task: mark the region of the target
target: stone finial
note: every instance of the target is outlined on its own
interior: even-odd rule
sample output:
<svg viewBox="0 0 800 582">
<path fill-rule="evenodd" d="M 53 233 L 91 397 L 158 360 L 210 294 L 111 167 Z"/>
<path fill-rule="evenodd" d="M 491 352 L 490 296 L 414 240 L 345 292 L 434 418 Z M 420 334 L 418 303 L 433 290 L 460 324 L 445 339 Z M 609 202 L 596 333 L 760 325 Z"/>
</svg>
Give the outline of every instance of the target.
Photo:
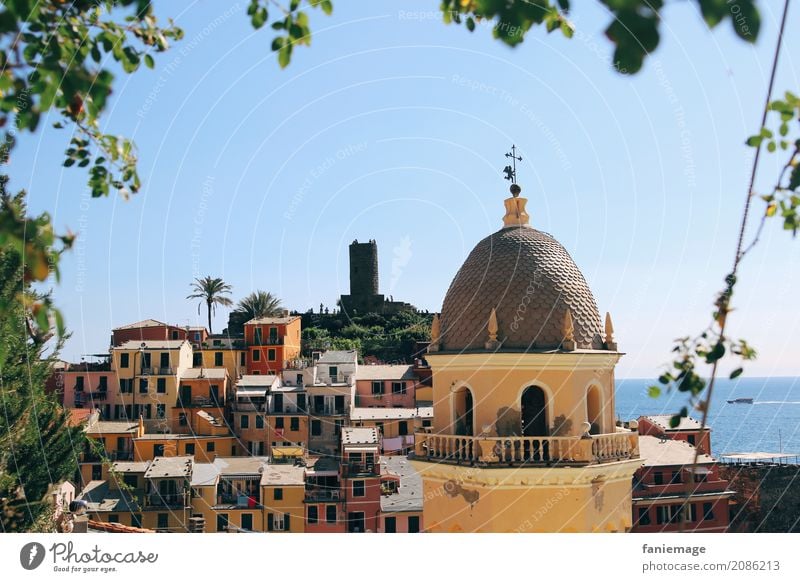
<svg viewBox="0 0 800 582">
<path fill-rule="evenodd" d="M 428 348 L 428 352 L 434 352 L 439 351 L 440 347 L 441 335 L 441 324 L 439 314 L 434 314 L 431 326 L 431 342 Z"/>
<path fill-rule="evenodd" d="M 523 226 L 529 226 L 529 215 L 526 210 L 527 198 L 520 197 L 518 192 L 504 201 L 506 213 L 503 219 L 504 227 Z"/>
<path fill-rule="evenodd" d="M 495 350 L 499 348 L 501 344 L 498 340 L 498 334 L 499 328 L 497 318 L 496 309 L 493 307 L 489 317 L 488 326 L 488 340 L 485 345 L 487 350 Z"/>
<path fill-rule="evenodd" d="M 614 338 L 614 330 L 612 320 L 609 312 L 607 312 L 605 319 L 605 339 L 606 349 L 613 351 L 617 351 L 618 346 Z"/>
<path fill-rule="evenodd" d="M 574 331 L 574 326 L 570 308 L 567 308 L 565 312 L 562 327 L 562 334 L 563 338 L 562 345 L 562 349 L 569 351 L 575 350 Z"/>
</svg>

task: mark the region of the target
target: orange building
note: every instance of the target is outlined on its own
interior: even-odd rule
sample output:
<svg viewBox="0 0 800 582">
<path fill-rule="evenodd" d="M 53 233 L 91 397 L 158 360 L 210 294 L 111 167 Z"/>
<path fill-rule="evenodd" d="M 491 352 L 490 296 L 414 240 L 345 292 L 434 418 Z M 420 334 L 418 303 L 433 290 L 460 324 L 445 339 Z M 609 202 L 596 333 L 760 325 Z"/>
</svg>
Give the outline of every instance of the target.
<svg viewBox="0 0 800 582">
<path fill-rule="evenodd" d="M 279 374 L 286 366 L 288 362 L 296 359 L 300 356 L 301 344 L 301 316 L 290 316 L 287 310 L 282 317 L 273 317 L 254 319 L 244 324 L 246 350 L 247 374 Z"/>
</svg>

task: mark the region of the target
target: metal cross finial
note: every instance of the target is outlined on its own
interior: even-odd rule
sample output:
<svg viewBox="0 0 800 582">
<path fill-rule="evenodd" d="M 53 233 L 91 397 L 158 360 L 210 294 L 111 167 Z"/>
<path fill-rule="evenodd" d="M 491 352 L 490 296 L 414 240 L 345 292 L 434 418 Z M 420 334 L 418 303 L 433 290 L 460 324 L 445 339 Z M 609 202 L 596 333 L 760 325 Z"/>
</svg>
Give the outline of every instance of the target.
<svg viewBox="0 0 800 582">
<path fill-rule="evenodd" d="M 503 171 L 506 174 L 505 179 L 511 181 L 514 185 L 516 182 L 516 161 L 522 161 L 522 157 L 517 155 L 516 147 L 513 143 L 511 152 L 506 153 L 505 157 L 512 159 L 512 164 L 505 167 Z"/>
</svg>

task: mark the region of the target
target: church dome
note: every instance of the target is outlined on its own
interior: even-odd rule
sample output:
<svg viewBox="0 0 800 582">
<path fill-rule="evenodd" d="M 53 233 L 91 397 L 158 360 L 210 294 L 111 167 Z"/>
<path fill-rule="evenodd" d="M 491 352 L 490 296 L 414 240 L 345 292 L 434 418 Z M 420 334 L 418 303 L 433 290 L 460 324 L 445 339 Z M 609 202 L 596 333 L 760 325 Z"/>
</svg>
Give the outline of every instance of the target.
<svg viewBox="0 0 800 582">
<path fill-rule="evenodd" d="M 575 349 L 604 349 L 600 316 L 593 296 L 585 279 L 566 249 L 551 236 L 528 226 L 524 198 L 518 198 L 518 192 L 506 202 L 506 227 L 479 242 L 469 255 L 452 282 L 444 300 L 440 321 L 439 349 L 448 351 L 486 350 L 492 309 L 496 309 L 497 343 L 490 349 L 513 350 L 541 350 L 558 349 L 563 344 L 565 320 L 569 322 L 568 309 L 571 315 Z"/>
</svg>

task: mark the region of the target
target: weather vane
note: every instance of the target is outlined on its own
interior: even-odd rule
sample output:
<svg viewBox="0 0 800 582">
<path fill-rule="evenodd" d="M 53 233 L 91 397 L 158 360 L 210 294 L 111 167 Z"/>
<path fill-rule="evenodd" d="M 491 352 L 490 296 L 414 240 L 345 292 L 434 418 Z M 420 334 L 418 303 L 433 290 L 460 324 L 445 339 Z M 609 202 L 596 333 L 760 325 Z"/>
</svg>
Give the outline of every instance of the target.
<svg viewBox="0 0 800 582">
<path fill-rule="evenodd" d="M 506 174 L 505 179 L 510 181 L 514 184 L 516 184 L 516 161 L 522 161 L 522 157 L 517 155 L 516 149 L 515 145 L 512 144 L 511 152 L 506 153 L 504 157 L 511 158 L 512 164 L 507 166 L 502 170 Z"/>
</svg>

